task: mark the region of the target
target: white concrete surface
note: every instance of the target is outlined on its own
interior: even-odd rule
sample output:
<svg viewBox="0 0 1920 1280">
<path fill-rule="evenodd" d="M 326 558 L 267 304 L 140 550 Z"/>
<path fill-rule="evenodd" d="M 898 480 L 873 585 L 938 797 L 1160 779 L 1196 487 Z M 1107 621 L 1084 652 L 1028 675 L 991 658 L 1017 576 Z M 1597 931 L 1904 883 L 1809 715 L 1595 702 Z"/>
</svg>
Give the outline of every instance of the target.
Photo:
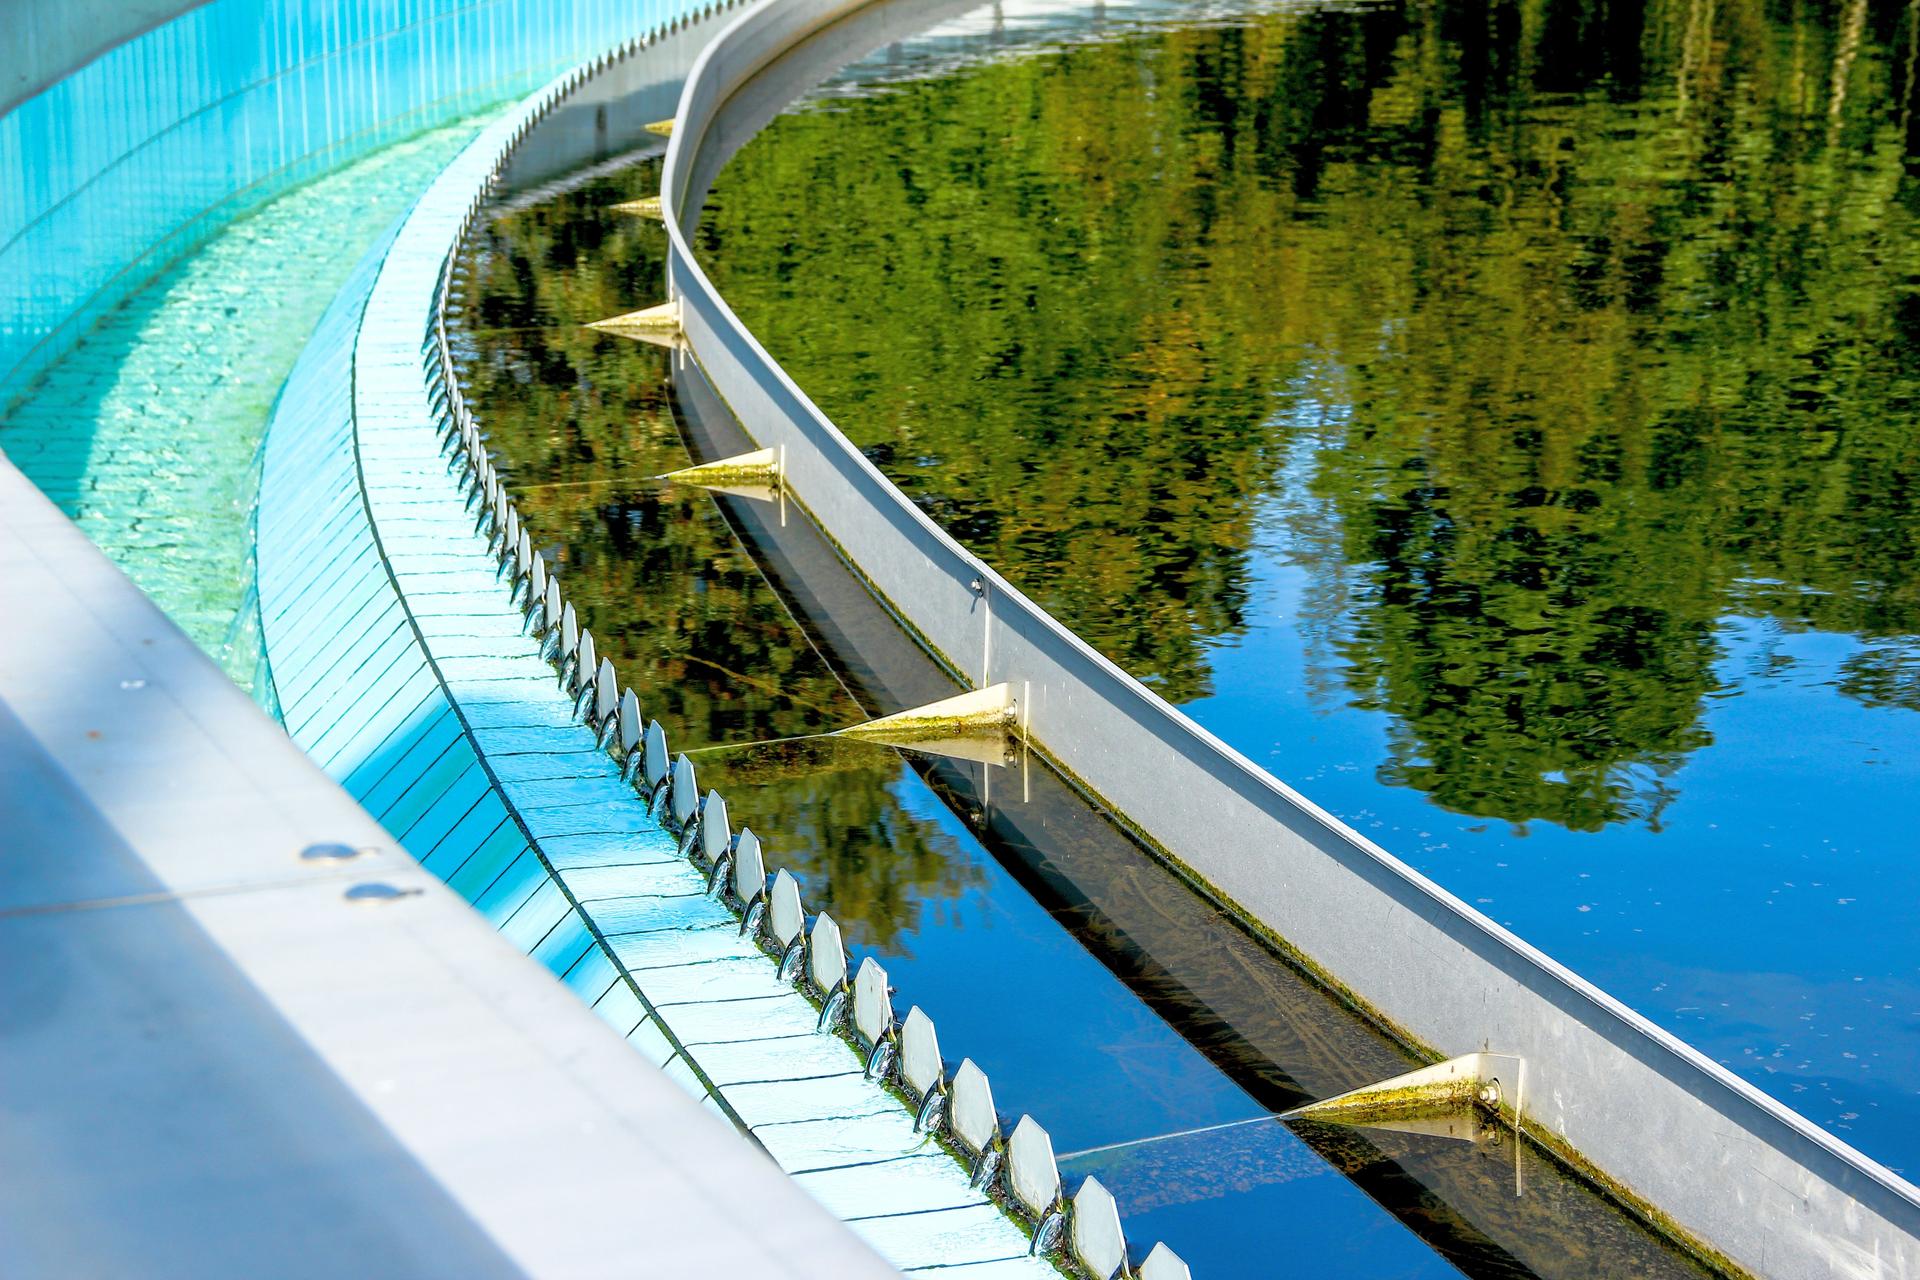
<svg viewBox="0 0 1920 1280">
<path fill-rule="evenodd" d="M 607 1275 L 887 1276 L 892 1270 L 741 1138 L 638 1056 L 584 1006 L 403 853 L 11 466 L 0 457 L 0 583 L 8 625 L 0 637 L 0 1149 L 0 1274 L 12 1276 Z M 320 842 L 370 849 L 344 862 L 301 857 Z"/>
</svg>

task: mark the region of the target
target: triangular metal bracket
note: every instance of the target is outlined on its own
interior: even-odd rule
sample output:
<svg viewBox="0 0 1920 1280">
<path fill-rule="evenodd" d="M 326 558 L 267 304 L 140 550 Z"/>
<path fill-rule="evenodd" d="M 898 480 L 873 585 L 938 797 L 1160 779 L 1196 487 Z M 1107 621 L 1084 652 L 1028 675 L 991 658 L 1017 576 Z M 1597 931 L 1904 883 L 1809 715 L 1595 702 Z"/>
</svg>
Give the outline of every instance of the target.
<svg viewBox="0 0 1920 1280">
<path fill-rule="evenodd" d="M 1393 1133 L 1472 1144 L 1482 1141 L 1489 1132 L 1491 1121 L 1478 1107 L 1459 1106 L 1399 1119 L 1374 1119 L 1351 1126 L 1376 1132 Z"/>
<path fill-rule="evenodd" d="M 675 300 L 590 323 L 585 327 L 670 347 L 678 347 L 681 341 L 680 304 Z"/>
<path fill-rule="evenodd" d="M 776 500 L 784 481 L 784 447 L 761 449 L 669 472 L 655 478 L 683 484 L 692 485 L 745 497 L 767 500 Z"/>
<path fill-rule="evenodd" d="M 978 763 L 999 768 L 1009 767 L 1022 761 L 1016 743 L 1010 731 L 963 737 L 945 737 L 896 742 L 874 739 L 875 745 L 884 745 L 921 755 Z"/>
<path fill-rule="evenodd" d="M 981 739 L 1007 735 L 1014 728 L 1016 709 L 1010 685 L 1004 682 L 838 730 L 837 735 L 903 746 L 940 744 L 953 739 Z"/>
<path fill-rule="evenodd" d="M 610 206 L 610 211 L 635 215 L 658 221 L 665 221 L 665 214 L 661 197 L 656 195 L 618 203 Z"/>
<path fill-rule="evenodd" d="M 1476 1051 L 1285 1112 L 1282 1119 L 1302 1119 L 1359 1125 L 1390 1124 L 1445 1110 L 1476 1106 L 1497 1112 L 1507 1107 L 1517 1114 L 1523 1100 L 1524 1064 L 1519 1056 Z"/>
</svg>

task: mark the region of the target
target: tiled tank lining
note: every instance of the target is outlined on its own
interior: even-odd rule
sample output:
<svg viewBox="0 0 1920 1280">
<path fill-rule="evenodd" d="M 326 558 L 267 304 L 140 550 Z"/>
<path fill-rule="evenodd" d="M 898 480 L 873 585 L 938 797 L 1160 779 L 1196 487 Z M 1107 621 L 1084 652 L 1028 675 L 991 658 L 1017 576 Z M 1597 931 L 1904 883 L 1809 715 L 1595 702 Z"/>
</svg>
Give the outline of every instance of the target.
<svg viewBox="0 0 1920 1280">
<path fill-rule="evenodd" d="M 479 121 L 465 121 L 429 131 L 332 172 L 250 213 L 121 303 L 53 364 L 0 420 L 0 448 L 196 642 L 244 686 L 253 680 L 258 651 L 238 636 L 228 652 L 228 638 L 253 575 L 246 561 L 255 482 L 254 461 L 273 401 L 325 306 L 364 252 L 415 198 L 427 180 L 472 138 Z"/>
</svg>

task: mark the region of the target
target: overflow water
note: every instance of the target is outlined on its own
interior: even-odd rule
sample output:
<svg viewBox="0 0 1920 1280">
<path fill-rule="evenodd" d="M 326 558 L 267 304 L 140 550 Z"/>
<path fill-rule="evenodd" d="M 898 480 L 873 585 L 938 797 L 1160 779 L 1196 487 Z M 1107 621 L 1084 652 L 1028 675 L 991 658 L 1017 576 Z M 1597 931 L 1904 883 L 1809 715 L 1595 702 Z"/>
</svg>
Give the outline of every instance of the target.
<svg viewBox="0 0 1920 1280">
<path fill-rule="evenodd" d="M 1087 9 L 1073 30 L 1022 42 L 1009 5 L 855 65 L 746 145 L 713 183 L 696 247 L 728 301 L 811 397 L 928 513 L 1088 640 L 1249 756 L 1496 919 L 1784 1101 L 1897 1169 L 1920 1156 L 1920 853 L 1909 814 L 1920 768 L 1920 9 L 1906 0 L 1720 5 L 1684 0 L 1601 7 L 1554 0 L 1538 5 L 1210 6 L 1201 19 L 1140 22 Z"/>
<path fill-rule="evenodd" d="M 729 452 L 730 424 L 703 402 L 696 371 L 671 368 L 666 351 L 582 327 L 660 295 L 663 231 L 607 208 L 657 191 L 658 163 L 643 161 L 505 199 L 462 258 L 450 323 L 466 392 L 525 519 L 599 645 L 732 812 L 765 839 L 770 862 L 801 874 L 808 904 L 841 920 L 855 957 L 874 952 L 899 990 L 898 1008 L 921 1003 L 938 1023 L 946 1054 L 978 1060 L 1010 1115 L 1030 1110 L 1051 1132 L 1069 1188 L 1095 1173 L 1119 1196 L 1130 1240 L 1166 1239 L 1202 1274 L 1677 1276 L 1700 1274 L 1690 1263 L 1508 1134 L 1474 1131 L 1469 1141 L 1389 1130 L 1279 1125 L 1273 1113 L 1405 1070 L 1412 1059 L 1334 1003 L 1165 872 L 1033 760 L 1002 766 L 924 757 L 817 735 L 951 691 L 939 672 L 863 593 L 796 511 L 664 484 L 652 478 L 689 462 Z"/>
</svg>

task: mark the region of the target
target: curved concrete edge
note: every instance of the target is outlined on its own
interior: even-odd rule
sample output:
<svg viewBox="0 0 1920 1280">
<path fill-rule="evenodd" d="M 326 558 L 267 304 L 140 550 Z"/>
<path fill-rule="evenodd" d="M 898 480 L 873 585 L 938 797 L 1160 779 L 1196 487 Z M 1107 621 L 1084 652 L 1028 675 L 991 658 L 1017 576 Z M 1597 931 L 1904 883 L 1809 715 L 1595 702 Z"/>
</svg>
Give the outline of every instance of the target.
<svg viewBox="0 0 1920 1280">
<path fill-rule="evenodd" d="M 585 725 L 577 723 L 536 638 L 523 635 L 519 616 L 437 438 L 453 411 L 436 382 L 434 361 L 444 265 L 517 140 L 612 58 L 597 59 L 488 128 L 440 176 L 331 308 L 280 399 L 263 466 L 258 563 L 264 630 L 289 729 L 412 852 L 709 1106 L 727 1116 L 874 1248 L 903 1269 L 962 1265 L 1005 1276 L 1054 1274 L 1050 1260 L 1029 1256 L 1027 1228 L 982 1190 L 881 1080 L 867 1079 L 862 1055 L 840 1035 L 818 1033 L 819 1005 L 788 983 L 722 904 Z M 668 111 L 699 44 L 679 27 L 625 56 L 658 64 L 659 113 Z"/>
<path fill-rule="evenodd" d="M 541 757 L 591 756 L 571 734 L 546 679 L 532 704 L 517 703 L 492 662 L 516 654 L 517 631 L 476 548 L 462 548 L 472 522 L 420 540 L 409 505 L 423 493 L 452 495 L 445 466 L 378 473 L 370 486 L 361 466 L 361 410 L 376 443 L 396 410 L 409 427 L 398 439 L 426 434 L 393 391 L 392 371 L 357 363 L 368 302 L 378 283 L 400 274 L 410 246 L 396 246 L 405 217 L 367 255 L 317 327 L 276 403 L 263 454 L 255 565 L 264 644 L 286 732 L 424 866 L 463 897 L 520 950 L 538 960 L 670 1077 L 738 1122 L 663 1032 L 616 955 L 535 836 L 550 827 L 518 812 L 482 749 L 497 734 L 515 754 L 533 745 Z M 585 862 L 644 863 L 672 858 L 673 842 L 644 816 L 569 826 L 570 852 Z M 532 771 L 515 760 L 518 781 L 575 802 L 618 800 L 621 791 L 586 764 Z M 476 709 L 457 707 L 444 668 L 478 669 L 488 683 Z M 486 592 L 484 609 L 467 608 L 461 592 Z M 382 504 L 390 516 L 384 539 L 371 514 Z"/>
<path fill-rule="evenodd" d="M 701 1088 L 799 1181 L 902 1270 L 964 1266 L 1011 1277 L 1055 1274 L 1051 1260 L 1029 1255 L 1029 1229 L 986 1189 L 971 1187 L 966 1170 L 865 1065 L 863 1049 L 837 1033 L 830 1013 L 847 997 L 815 982 L 795 986 L 738 922 L 738 906 L 709 895 L 701 866 L 728 837 L 724 802 L 674 791 L 674 811 L 687 807 L 704 841 L 683 821 L 662 828 L 588 725 L 574 722 L 572 690 L 593 675 L 584 635 L 577 678 L 557 684 L 539 638 L 488 634 L 477 648 L 467 638 L 477 619 L 520 620 L 480 526 L 492 529 L 505 513 L 470 514 L 472 483 L 456 486 L 441 435 L 465 416 L 457 392 L 439 409 L 435 381 L 450 377 L 441 319 L 446 267 L 522 137 L 610 66 L 604 58 L 553 85 L 449 167 L 404 223 L 368 300 L 355 355 L 355 428 L 369 513 L 397 588 L 415 619 L 450 702 L 468 723 L 506 715 L 543 724 L 540 750 L 578 762 L 561 795 L 550 780 L 505 776 L 528 753 L 504 734 L 472 729 L 475 746 L 517 821 L 569 891 Z M 705 36 L 676 41 L 678 30 L 629 57 L 658 59 L 663 76 L 640 94 L 666 114 Z M 823 914 L 812 923 L 808 970 L 817 977 L 828 954 L 846 967 L 835 925 Z M 583 850 L 575 815 L 585 808 L 600 829 L 584 838 L 615 841 Z"/>
<path fill-rule="evenodd" d="M 840 1277 L 891 1274 L 851 1233 L 624 1045 L 409 858 L 6 460 L 0 457 L 0 573 L 20 620 L 0 645 L 0 810 L 7 814 L 0 911 L 1 1164 L 25 1172 L 0 1199 L 0 1273 L 26 1275 L 340 1274 L 612 1277 L 636 1274 Z M 319 844 L 364 851 L 347 858 L 302 856 Z"/>
<path fill-rule="evenodd" d="M 1728 1264 L 1773 1276 L 1920 1276 L 1920 1191 L 1525 943 L 1255 765 L 1098 654 L 928 519 L 827 419 L 735 316 L 693 256 L 683 224 L 705 144 L 738 145 L 725 116 L 733 100 L 792 49 L 866 6 L 869 0 L 763 0 L 734 21 L 700 56 L 677 109 L 663 179 L 671 290 L 685 342 L 757 445 L 784 450 L 787 484 L 850 561 L 947 663 L 976 687 L 1011 681 L 1032 741 L 1090 790 L 1107 800 L 1191 879 L 1438 1057 L 1491 1049 L 1526 1060 L 1524 1118 L 1535 1134 Z"/>
</svg>

